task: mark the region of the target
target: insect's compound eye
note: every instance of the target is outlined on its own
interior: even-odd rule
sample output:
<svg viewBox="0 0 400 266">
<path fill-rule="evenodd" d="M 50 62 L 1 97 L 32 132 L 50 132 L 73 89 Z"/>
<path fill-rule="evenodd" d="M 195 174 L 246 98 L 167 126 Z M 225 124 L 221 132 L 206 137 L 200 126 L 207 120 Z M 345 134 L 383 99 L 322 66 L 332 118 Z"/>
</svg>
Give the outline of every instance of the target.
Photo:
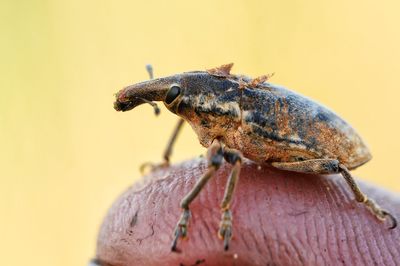
<svg viewBox="0 0 400 266">
<path fill-rule="evenodd" d="M 169 104 L 173 102 L 179 95 L 181 91 L 181 88 L 178 86 L 173 84 L 167 93 L 165 100 L 166 103 Z"/>
</svg>

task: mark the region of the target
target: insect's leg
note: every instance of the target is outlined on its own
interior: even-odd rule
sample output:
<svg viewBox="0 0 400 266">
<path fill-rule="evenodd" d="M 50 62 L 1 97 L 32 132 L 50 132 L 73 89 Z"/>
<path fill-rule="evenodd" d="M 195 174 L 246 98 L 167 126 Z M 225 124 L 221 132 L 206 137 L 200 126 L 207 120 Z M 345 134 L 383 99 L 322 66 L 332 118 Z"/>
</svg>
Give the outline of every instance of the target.
<svg viewBox="0 0 400 266">
<path fill-rule="evenodd" d="M 239 176 L 242 163 L 242 155 L 239 151 L 232 149 L 224 148 L 224 157 L 227 162 L 233 165 L 233 168 L 229 177 L 225 190 L 223 199 L 221 205 L 222 216 L 218 233 L 219 237 L 224 240 L 224 250 L 229 250 L 229 243 L 232 236 L 232 214 L 230 210 L 230 206 L 235 188 L 237 184 Z"/>
<path fill-rule="evenodd" d="M 148 167 L 152 170 L 151 171 L 160 167 L 168 166 L 170 161 L 170 157 L 172 153 L 173 149 L 173 145 L 174 145 L 178 135 L 185 121 L 181 118 L 180 117 L 171 136 L 169 140 L 166 148 L 164 152 L 163 157 L 164 162 L 163 162 L 159 164 L 154 164 L 150 162 L 144 163 L 140 166 L 140 171 L 143 173 L 146 168 Z"/>
<path fill-rule="evenodd" d="M 185 238 L 187 235 L 188 220 L 189 222 L 190 214 L 189 205 L 196 197 L 205 185 L 209 179 L 210 179 L 220 166 L 223 160 L 223 156 L 222 147 L 218 140 L 214 140 L 211 146 L 209 147 L 207 156 L 208 160 L 208 167 L 206 173 L 197 181 L 195 185 L 192 189 L 181 201 L 180 206 L 183 211 L 181 217 L 176 226 L 174 234 L 174 238 L 171 249 L 173 251 L 177 251 L 177 242 L 179 238 Z"/>
<path fill-rule="evenodd" d="M 320 174 L 339 173 L 339 161 L 332 159 L 313 159 L 309 160 L 293 162 L 272 162 L 271 165 L 276 168 L 284 170 L 305 173 L 313 173 Z"/>
<path fill-rule="evenodd" d="M 353 192 L 357 201 L 366 205 L 371 212 L 380 220 L 384 221 L 387 217 L 391 220 L 392 224 L 388 229 L 394 229 L 397 225 L 397 221 L 394 216 L 387 211 L 382 208 L 373 200 L 369 198 L 362 192 L 347 168 L 342 164 L 339 163 L 339 161 L 332 159 L 316 159 L 314 160 L 310 160 L 295 162 L 276 162 L 272 163 L 272 166 L 284 170 L 309 173 L 327 174 L 334 173 L 341 173 Z"/>
<path fill-rule="evenodd" d="M 173 133 L 170 138 L 167 146 L 164 152 L 163 156 L 164 162 L 168 163 L 169 165 L 171 153 L 172 155 L 173 145 L 174 145 L 178 135 L 184 123 L 184 119 L 180 118 L 179 119 L 173 132 Z"/>
<path fill-rule="evenodd" d="M 387 218 L 388 216 L 392 223 L 392 225 L 388 228 L 390 229 L 394 229 L 397 225 L 397 221 L 395 217 L 389 212 L 386 210 L 382 208 L 373 200 L 369 198 L 363 193 L 362 193 L 360 189 L 353 178 L 348 170 L 344 165 L 340 164 L 339 165 L 339 171 L 345 179 L 352 190 L 355 196 L 357 201 L 360 202 L 364 203 L 377 218 L 383 221 Z"/>
</svg>

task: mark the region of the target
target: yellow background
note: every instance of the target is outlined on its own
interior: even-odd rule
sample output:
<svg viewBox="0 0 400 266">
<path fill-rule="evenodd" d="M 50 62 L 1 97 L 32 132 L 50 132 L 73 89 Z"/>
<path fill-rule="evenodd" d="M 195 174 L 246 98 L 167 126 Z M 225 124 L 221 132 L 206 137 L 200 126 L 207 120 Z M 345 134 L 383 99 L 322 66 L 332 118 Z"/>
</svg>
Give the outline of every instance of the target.
<svg viewBox="0 0 400 266">
<path fill-rule="evenodd" d="M 117 195 L 139 177 L 138 166 L 145 161 L 159 161 L 176 118 L 163 107 L 161 117 L 155 118 L 150 106 L 145 105 L 127 113 L 117 113 L 112 108 L 113 94 L 125 85 L 148 79 L 144 65 L 152 62 L 157 77 L 190 70 L 200 70 L 235 61 L 234 72 L 255 76 L 275 72 L 272 82 L 282 84 L 323 103 L 341 115 L 356 128 L 370 146 L 375 159 L 355 172 L 361 178 L 399 192 L 399 131 L 400 104 L 399 100 L 400 48 L 400 2 L 395 0 L 321 1 L 210 1 L 84 1 L 78 0 L 60 1 L 4 0 L 0 3 L 0 181 L 0 256 L 2 265 L 84 265 L 94 253 L 96 234 L 105 212 Z M 173 161 L 178 161 L 204 153 L 190 127 L 186 127 L 177 145 Z"/>
</svg>

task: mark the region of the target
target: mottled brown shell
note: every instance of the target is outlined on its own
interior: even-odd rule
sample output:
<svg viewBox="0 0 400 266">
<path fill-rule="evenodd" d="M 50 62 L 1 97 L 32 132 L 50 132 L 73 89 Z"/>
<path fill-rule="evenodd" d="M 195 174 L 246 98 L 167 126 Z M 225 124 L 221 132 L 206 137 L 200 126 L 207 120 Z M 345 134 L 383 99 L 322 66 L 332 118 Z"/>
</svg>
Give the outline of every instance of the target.
<svg viewBox="0 0 400 266">
<path fill-rule="evenodd" d="M 200 142 L 207 147 L 215 137 L 221 137 L 228 146 L 242 151 L 245 157 L 260 163 L 279 162 L 291 162 L 312 159 L 337 159 L 347 167 L 353 169 L 367 162 L 371 157 L 368 148 L 354 129 L 337 115 L 325 107 L 307 98 L 285 88 L 258 80 L 247 79 L 245 87 L 241 86 L 242 79 L 236 76 L 222 77 L 211 77 L 207 73 L 201 74 L 196 72 L 196 76 L 187 77 L 186 82 L 185 94 L 182 98 L 177 109 L 179 115 L 189 122 L 199 137 Z"/>
</svg>

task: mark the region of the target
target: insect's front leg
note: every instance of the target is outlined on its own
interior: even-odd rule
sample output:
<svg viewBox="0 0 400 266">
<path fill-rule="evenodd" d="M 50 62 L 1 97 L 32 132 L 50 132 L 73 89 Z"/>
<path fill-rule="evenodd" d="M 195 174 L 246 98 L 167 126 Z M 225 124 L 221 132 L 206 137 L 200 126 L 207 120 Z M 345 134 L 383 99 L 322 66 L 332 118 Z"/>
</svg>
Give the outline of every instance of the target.
<svg viewBox="0 0 400 266">
<path fill-rule="evenodd" d="M 163 162 L 158 164 L 154 164 L 150 162 L 143 163 L 140 167 L 140 171 L 143 173 L 146 168 L 149 167 L 151 171 L 152 171 L 158 168 L 163 167 L 169 166 L 170 160 L 171 155 L 173 150 L 173 147 L 180 132 L 184 123 L 184 120 L 180 117 L 171 136 L 169 140 L 166 148 L 163 154 Z"/>
<path fill-rule="evenodd" d="M 174 238 L 171 249 L 173 251 L 177 251 L 177 242 L 179 238 L 183 239 L 187 237 L 187 232 L 189 219 L 191 215 L 189 208 L 190 203 L 193 201 L 208 181 L 219 168 L 223 160 L 223 154 L 222 147 L 220 141 L 216 139 L 211 145 L 208 149 L 208 155 L 207 153 L 208 163 L 208 167 L 206 173 L 197 181 L 195 185 L 192 189 L 183 199 L 180 204 L 180 206 L 182 209 L 182 213 L 181 217 L 176 226 L 174 234 Z"/>
<path fill-rule="evenodd" d="M 224 250 L 229 250 L 229 244 L 230 240 L 232 237 L 232 214 L 230 210 L 230 206 L 236 185 L 237 185 L 242 164 L 242 155 L 240 151 L 232 149 L 226 148 L 224 150 L 224 157 L 227 162 L 233 165 L 233 168 L 230 175 L 226 185 L 223 199 L 221 205 L 222 216 L 218 233 L 219 237 L 224 240 Z"/>
<path fill-rule="evenodd" d="M 371 212 L 380 220 L 384 221 L 387 217 L 390 219 L 392 224 L 388 229 L 394 229 L 397 225 L 397 221 L 393 215 L 389 212 L 381 207 L 373 200 L 369 198 L 362 192 L 352 176 L 346 167 L 346 166 L 333 159 L 317 159 L 313 160 L 309 160 L 296 162 L 275 162 L 271 165 L 280 169 L 285 170 L 308 173 L 326 174 L 339 173 L 343 176 L 346 181 L 354 194 L 357 201 L 366 205 Z"/>
</svg>

